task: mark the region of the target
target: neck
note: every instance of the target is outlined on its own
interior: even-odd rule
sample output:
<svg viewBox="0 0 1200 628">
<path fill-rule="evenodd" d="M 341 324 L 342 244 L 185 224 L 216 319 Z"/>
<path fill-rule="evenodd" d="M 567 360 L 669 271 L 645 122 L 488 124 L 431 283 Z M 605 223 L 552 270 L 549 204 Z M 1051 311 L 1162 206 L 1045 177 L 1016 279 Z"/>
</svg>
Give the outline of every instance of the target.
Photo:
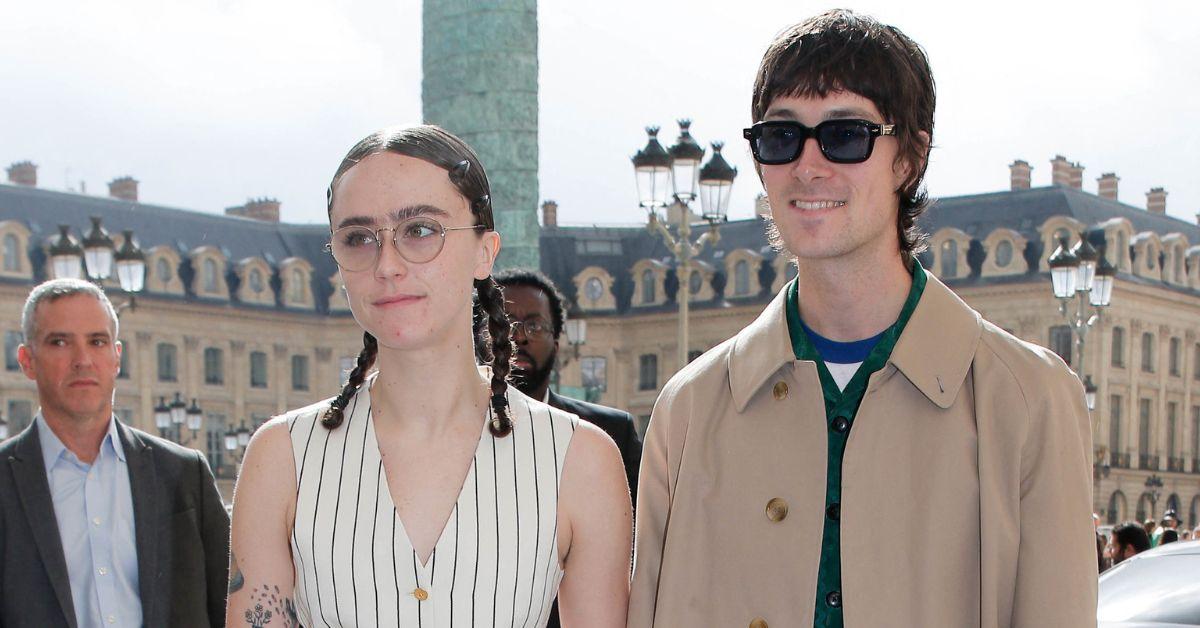
<svg viewBox="0 0 1200 628">
<path fill-rule="evenodd" d="M 44 405 L 42 415 L 47 425 L 58 439 L 82 462 L 90 464 L 98 457 L 101 444 L 107 432 L 112 415 L 111 405 L 94 415 L 88 416 L 74 416 L 46 410 Z"/>
<path fill-rule="evenodd" d="M 542 401 L 546 396 L 549 384 L 549 379 L 547 378 L 541 381 L 541 383 L 533 387 L 520 388 L 521 392 L 527 396 L 538 401 Z"/>
<path fill-rule="evenodd" d="M 798 291 L 800 315 L 806 325 L 820 335 L 831 340 L 846 342 L 859 340 L 875 336 L 890 327 L 898 318 L 911 288 L 912 277 L 904 264 L 897 248 L 894 244 L 890 249 L 873 254 L 863 252 L 851 257 L 816 260 L 798 260 Z"/>
<path fill-rule="evenodd" d="M 416 350 L 396 351 L 380 346 L 377 361 L 379 372 L 371 393 L 374 414 L 386 422 L 436 435 L 452 427 L 449 420 L 454 417 L 481 417 L 490 400 L 489 383 L 482 379 L 476 364 L 470 333 L 465 333 L 448 344 Z"/>
</svg>

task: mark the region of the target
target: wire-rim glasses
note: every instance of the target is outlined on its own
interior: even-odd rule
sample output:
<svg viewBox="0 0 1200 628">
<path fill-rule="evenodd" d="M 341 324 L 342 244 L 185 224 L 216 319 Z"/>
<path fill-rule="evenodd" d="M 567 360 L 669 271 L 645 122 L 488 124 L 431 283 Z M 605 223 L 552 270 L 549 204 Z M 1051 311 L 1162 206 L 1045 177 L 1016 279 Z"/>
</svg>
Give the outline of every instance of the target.
<svg viewBox="0 0 1200 628">
<path fill-rule="evenodd" d="M 437 257 L 443 249 L 447 232 L 456 231 L 475 231 L 487 228 L 483 225 L 475 225 L 464 227 L 446 227 L 436 220 L 426 216 L 417 216 L 400 222 L 396 226 L 374 229 L 359 225 L 352 225 L 339 228 L 331 233 L 331 240 L 324 246 L 324 250 L 330 253 L 340 268 L 350 271 L 362 271 L 373 267 L 379 259 L 383 244 L 382 232 L 392 231 L 392 244 L 404 260 L 416 264 L 426 263 Z"/>
</svg>

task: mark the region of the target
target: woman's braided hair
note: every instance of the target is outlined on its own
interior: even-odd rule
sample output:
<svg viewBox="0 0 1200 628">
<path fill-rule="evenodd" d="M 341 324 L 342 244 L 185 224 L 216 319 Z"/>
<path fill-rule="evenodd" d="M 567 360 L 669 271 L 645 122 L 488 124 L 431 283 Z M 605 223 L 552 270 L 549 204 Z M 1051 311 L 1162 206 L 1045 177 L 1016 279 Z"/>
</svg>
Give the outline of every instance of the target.
<svg viewBox="0 0 1200 628">
<path fill-rule="evenodd" d="M 339 166 L 327 191 L 327 210 L 332 211 L 334 186 L 345 173 L 367 156 L 384 152 L 391 152 L 423 160 L 446 170 L 451 181 L 461 195 L 469 201 L 476 223 L 492 231 L 495 227 L 487 175 L 475 152 L 459 138 L 439 127 L 431 125 L 420 125 L 385 129 L 369 135 L 352 147 Z M 509 321 L 503 307 L 502 288 L 490 277 L 475 281 L 474 314 L 475 337 L 481 339 L 478 353 L 492 368 L 490 407 L 493 414 L 488 428 L 494 436 L 503 437 L 511 432 L 512 424 L 506 395 L 514 348 L 511 337 Z M 331 403 L 321 422 L 329 430 L 337 427 L 344 421 L 344 411 L 351 397 L 360 389 L 376 359 L 378 343 L 369 332 L 364 332 L 363 348 L 345 386 Z"/>
</svg>

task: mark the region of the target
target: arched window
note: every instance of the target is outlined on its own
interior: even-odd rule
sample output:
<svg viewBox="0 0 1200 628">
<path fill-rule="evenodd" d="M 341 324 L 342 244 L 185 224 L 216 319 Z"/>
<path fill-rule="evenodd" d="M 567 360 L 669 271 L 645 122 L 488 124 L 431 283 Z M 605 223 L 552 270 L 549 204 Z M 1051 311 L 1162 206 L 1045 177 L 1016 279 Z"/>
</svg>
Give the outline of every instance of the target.
<svg viewBox="0 0 1200 628">
<path fill-rule="evenodd" d="M 698 271 L 692 271 L 690 275 L 688 284 L 689 294 L 694 295 L 698 294 L 702 287 L 703 283 L 703 275 Z"/>
<path fill-rule="evenodd" d="M 13 234 L 6 234 L 3 240 L 3 267 L 5 271 L 10 271 L 15 272 L 21 269 L 19 253 L 19 243 L 17 237 Z"/>
<path fill-rule="evenodd" d="M 172 272 L 170 264 L 165 258 L 160 257 L 155 264 L 155 272 L 159 281 L 165 284 L 172 279 Z"/>
<path fill-rule="evenodd" d="M 996 248 L 995 257 L 995 265 L 1000 268 L 1005 268 L 1011 263 L 1013 254 L 1013 243 L 1009 240 L 1005 239 L 1000 241 Z"/>
<path fill-rule="evenodd" d="M 251 270 L 249 277 L 249 286 L 251 291 L 256 295 L 260 294 L 264 289 L 262 273 L 256 268 Z"/>
<path fill-rule="evenodd" d="M 1151 270 L 1155 269 L 1158 261 L 1159 253 L 1153 246 L 1147 244 L 1145 247 L 1147 268 Z"/>
<path fill-rule="evenodd" d="M 953 278 L 957 277 L 958 246 L 956 240 L 948 239 L 941 244 L 941 260 L 940 258 L 941 274 L 942 278 Z"/>
<path fill-rule="evenodd" d="M 1141 522 L 1154 515 L 1153 496 L 1149 493 L 1144 493 L 1139 497 L 1136 513 L 1136 521 Z"/>
<path fill-rule="evenodd" d="M 745 260 L 740 260 L 735 265 L 735 269 L 734 294 L 740 296 L 748 294 L 750 290 L 749 281 L 749 263 Z"/>
<path fill-rule="evenodd" d="M 1114 258 L 1114 265 L 1119 265 L 1124 256 L 1128 255 L 1129 251 L 1128 239 L 1127 235 L 1124 231 L 1118 232 L 1117 243 L 1117 248 L 1116 255 Z"/>
<path fill-rule="evenodd" d="M 203 265 L 203 288 L 205 292 L 214 293 L 217 291 L 217 272 L 216 263 L 211 259 L 205 259 Z"/>
<path fill-rule="evenodd" d="M 655 302 L 656 298 L 656 284 L 654 271 L 647 269 L 642 272 L 641 278 L 642 304 L 651 304 Z"/>
<path fill-rule="evenodd" d="M 1114 525 L 1126 519 L 1127 503 L 1122 491 L 1118 490 L 1111 495 L 1108 506 L 1107 519 L 1107 523 Z"/>
<path fill-rule="evenodd" d="M 304 301 L 305 289 L 305 276 L 303 271 L 298 268 L 294 268 L 291 272 L 291 283 L 290 287 L 291 295 L 292 302 L 300 302 Z"/>
</svg>

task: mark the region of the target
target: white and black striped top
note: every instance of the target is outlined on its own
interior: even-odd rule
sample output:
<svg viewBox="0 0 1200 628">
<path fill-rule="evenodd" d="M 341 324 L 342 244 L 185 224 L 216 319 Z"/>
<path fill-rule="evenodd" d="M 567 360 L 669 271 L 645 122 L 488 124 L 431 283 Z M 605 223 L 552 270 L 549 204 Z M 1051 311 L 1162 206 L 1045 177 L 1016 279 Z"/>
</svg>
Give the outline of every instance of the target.
<svg viewBox="0 0 1200 628">
<path fill-rule="evenodd" d="M 565 456 L 579 418 L 529 398 L 510 387 L 508 397 L 514 426 L 510 436 L 493 438 L 481 416 L 481 437 L 459 497 L 427 563 L 422 565 L 412 547 L 389 492 L 373 424 L 368 381 L 347 405 L 345 422 L 333 431 L 319 425 L 328 401 L 288 414 L 297 478 L 296 515 L 291 544 L 296 576 L 294 597 L 299 620 L 307 627 L 401 626 L 426 627 L 513 626 L 543 628 L 562 577 L 557 546 L 557 509 L 559 484 Z"/>
</svg>

